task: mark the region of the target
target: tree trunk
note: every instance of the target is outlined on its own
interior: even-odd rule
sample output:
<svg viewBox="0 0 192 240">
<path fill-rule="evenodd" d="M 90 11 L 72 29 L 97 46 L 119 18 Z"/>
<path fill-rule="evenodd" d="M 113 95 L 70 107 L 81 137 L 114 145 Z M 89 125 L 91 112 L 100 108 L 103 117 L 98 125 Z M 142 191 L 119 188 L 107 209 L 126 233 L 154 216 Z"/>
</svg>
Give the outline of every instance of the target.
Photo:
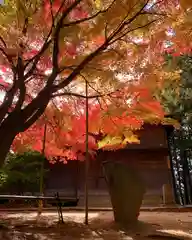
<svg viewBox="0 0 192 240">
<path fill-rule="evenodd" d="M 139 214 L 140 209 L 145 191 L 145 188 L 143 183 L 139 176 L 136 174 L 135 170 L 126 165 L 122 163 L 116 162 L 107 162 L 103 164 L 104 170 L 107 183 L 108 186 L 114 213 L 114 217 L 115 221 L 123 225 L 133 223 L 137 221 Z"/>
<path fill-rule="evenodd" d="M 190 168 L 188 160 L 187 152 L 185 150 L 185 161 L 186 161 L 184 166 L 186 167 L 187 174 L 186 178 L 187 176 L 188 185 L 189 189 L 188 189 L 190 197 L 190 204 L 192 204 L 192 181 L 191 177 Z"/>
<path fill-rule="evenodd" d="M 173 165 L 174 156 L 173 151 L 172 149 L 174 144 L 173 141 L 173 134 L 174 128 L 171 126 L 166 127 L 165 125 L 165 127 L 166 133 L 168 146 L 169 158 L 170 165 L 171 167 L 172 183 L 173 188 L 174 192 L 174 199 L 177 204 L 180 204 L 180 199 L 178 195 L 177 189 L 177 185 L 179 185 L 175 182 L 177 182 L 177 179 L 175 175 L 174 164 Z M 182 197 L 181 194 L 182 196 L 181 190 L 179 190 L 179 194 L 181 198 Z M 178 168 L 177 169 L 178 171 Z"/>
<path fill-rule="evenodd" d="M 7 155 L 8 154 L 14 139 L 17 134 L 17 133 L 14 129 L 6 127 L 1 126 L 0 129 L 0 137 L 1 135 L 0 144 L 0 166 L 1 168 L 3 164 Z"/>
</svg>

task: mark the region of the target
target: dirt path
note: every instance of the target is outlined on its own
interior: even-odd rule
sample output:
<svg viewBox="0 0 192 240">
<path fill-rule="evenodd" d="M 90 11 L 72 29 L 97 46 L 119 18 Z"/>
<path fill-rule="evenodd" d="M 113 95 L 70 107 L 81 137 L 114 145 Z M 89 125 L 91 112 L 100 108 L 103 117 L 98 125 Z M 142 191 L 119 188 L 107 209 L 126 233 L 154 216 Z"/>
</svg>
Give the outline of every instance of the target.
<svg viewBox="0 0 192 240">
<path fill-rule="evenodd" d="M 57 213 L 53 212 L 47 212 L 43 213 L 42 217 L 37 220 L 36 213 L 32 212 L 28 213 L 1 213 L 0 216 L 4 223 L 1 227 L 0 232 L 0 239 L 5 240 L 55 240 L 88 239 L 124 240 L 142 240 L 146 239 L 151 240 L 153 239 L 158 240 L 163 240 L 192 239 L 192 213 L 152 212 L 142 212 L 139 218 L 140 222 L 137 226 L 132 226 L 130 230 L 122 230 L 113 222 L 112 213 L 110 212 L 93 212 L 89 214 L 90 223 L 88 227 L 83 224 L 84 218 L 84 212 L 72 212 L 64 213 L 64 218 L 65 224 L 61 225 L 57 224 L 58 218 Z M 164 235 L 164 238 L 160 237 L 156 235 Z"/>
</svg>

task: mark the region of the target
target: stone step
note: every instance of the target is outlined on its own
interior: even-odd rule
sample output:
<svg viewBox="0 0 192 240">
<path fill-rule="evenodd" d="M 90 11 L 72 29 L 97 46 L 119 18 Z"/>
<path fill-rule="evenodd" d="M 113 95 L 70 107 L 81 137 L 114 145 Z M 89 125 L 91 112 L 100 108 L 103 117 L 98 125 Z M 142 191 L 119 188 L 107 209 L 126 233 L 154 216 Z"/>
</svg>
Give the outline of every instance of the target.
<svg viewBox="0 0 192 240">
<path fill-rule="evenodd" d="M 88 202 L 90 207 L 111 207 L 111 201 L 109 195 L 89 195 L 89 200 Z M 158 195 L 152 195 L 150 196 L 145 196 L 142 203 L 142 206 L 158 206 L 162 204 L 163 202 L 162 197 Z M 79 201 L 78 206 L 84 206 L 84 197 L 85 196 L 81 195 Z"/>
<path fill-rule="evenodd" d="M 104 196 L 100 195 L 94 196 L 96 195 L 90 195 L 88 200 L 89 206 L 90 207 L 111 207 L 111 204 L 110 197 L 106 195 Z M 79 201 L 78 206 L 84 206 L 84 196 L 80 196 L 80 197 Z"/>
</svg>

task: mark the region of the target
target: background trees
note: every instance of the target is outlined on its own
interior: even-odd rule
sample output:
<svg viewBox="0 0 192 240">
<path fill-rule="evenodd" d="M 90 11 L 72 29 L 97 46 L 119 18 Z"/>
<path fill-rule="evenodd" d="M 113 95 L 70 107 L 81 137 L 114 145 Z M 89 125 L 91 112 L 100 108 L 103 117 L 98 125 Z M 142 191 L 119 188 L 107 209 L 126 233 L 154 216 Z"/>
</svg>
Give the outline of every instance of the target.
<svg viewBox="0 0 192 240">
<path fill-rule="evenodd" d="M 161 92 L 158 93 L 159 98 L 163 105 L 166 112 L 176 119 L 180 122 L 182 123 L 186 123 L 190 124 L 191 122 L 191 116 L 192 118 L 191 111 L 192 103 L 191 96 L 192 90 L 191 86 L 192 68 L 192 64 L 190 52 L 189 51 L 189 55 L 183 54 L 179 56 L 174 56 L 171 52 L 168 54 L 166 54 L 165 59 L 166 57 L 165 67 L 170 73 L 174 72 L 176 69 L 179 73 L 179 75 L 177 79 L 173 80 L 173 76 L 171 73 L 165 81 L 164 86 Z"/>
</svg>

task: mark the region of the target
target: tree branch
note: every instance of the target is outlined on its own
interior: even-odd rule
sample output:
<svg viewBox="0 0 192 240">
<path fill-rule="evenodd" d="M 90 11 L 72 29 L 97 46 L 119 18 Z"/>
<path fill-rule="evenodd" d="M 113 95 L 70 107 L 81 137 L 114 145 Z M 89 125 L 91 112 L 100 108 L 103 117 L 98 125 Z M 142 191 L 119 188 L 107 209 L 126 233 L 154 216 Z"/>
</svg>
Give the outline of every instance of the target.
<svg viewBox="0 0 192 240">
<path fill-rule="evenodd" d="M 154 23 L 160 19 L 156 19 L 152 21 L 151 21 L 144 25 L 136 27 L 137 28 L 131 29 L 127 29 L 127 31 L 126 31 L 121 35 L 112 41 L 111 40 L 110 45 L 121 39 L 128 34 L 128 33 L 133 32 L 139 29 L 144 28 Z"/>
<path fill-rule="evenodd" d="M 104 42 L 106 43 L 104 43 L 97 49 L 85 58 L 74 70 L 65 80 L 57 85 L 54 86 L 52 90 L 52 93 L 57 91 L 58 90 L 67 86 L 72 80 L 73 82 L 73 80 L 84 68 L 89 62 L 103 50 L 107 48 L 107 41 Z"/>
<path fill-rule="evenodd" d="M 26 108 L 22 110 L 22 118 L 29 123 L 25 123 L 25 125 L 28 126 L 36 120 L 38 118 L 35 116 L 40 116 L 41 109 L 39 108 L 45 109 L 50 99 L 52 90 L 50 87 L 57 76 L 58 72 L 57 65 L 57 57 L 59 49 L 58 47 L 59 36 L 62 25 L 64 19 L 72 10 L 74 8 L 83 0 L 77 0 L 69 6 L 62 15 L 57 24 L 56 27 L 53 38 L 54 43 L 53 50 L 53 57 L 52 61 L 55 62 L 52 64 L 54 64 L 52 73 L 48 79 L 46 85 L 41 91 L 36 98 L 32 100 L 32 102 L 25 107 Z M 31 73 L 32 74 L 36 67 L 36 65 L 40 59 L 41 56 L 48 47 L 49 45 L 52 41 L 52 39 L 46 42 L 45 42 L 43 46 L 38 55 L 37 54 L 32 67 L 29 71 L 25 76 L 26 79 L 26 76 L 30 77 Z M 53 29 L 53 25 L 47 37 L 47 41 L 51 34 Z M 37 106 L 39 110 L 38 112 L 37 110 Z M 29 118 L 31 120 L 26 120 Z M 27 129 L 27 127 L 23 128 Z"/>
<path fill-rule="evenodd" d="M 59 40 L 60 32 L 63 26 L 63 22 L 64 20 L 68 15 L 82 0 L 77 0 L 69 6 L 62 15 L 58 22 L 56 27 L 55 30 L 53 38 L 53 54 L 52 56 L 53 68 L 57 69 L 57 71 L 59 70 L 58 66 L 58 62 L 59 46 Z"/>
<path fill-rule="evenodd" d="M 59 51 L 59 45 L 58 43 L 60 31 L 62 27 L 62 24 L 64 19 L 76 5 L 77 5 L 83 0 L 76 0 L 76 2 L 75 2 L 68 7 L 58 22 L 56 27 L 55 32 L 52 39 L 49 39 L 53 31 L 54 26 L 54 22 L 52 19 L 52 25 L 48 34 L 41 49 L 38 54 L 36 54 L 33 58 L 29 60 L 25 66 L 25 68 L 32 62 L 33 62 L 32 66 L 29 71 L 25 74 L 25 80 L 29 78 L 36 68 L 37 65 L 41 57 L 48 48 L 52 42 L 52 41 L 54 42 L 52 58 L 54 73 L 55 76 L 56 74 L 56 68 L 58 71 L 58 62 L 57 64 L 58 59 L 57 59 Z M 58 15 L 59 11 L 61 10 L 63 5 L 65 1 L 63 1 L 56 15 Z M 53 77 L 54 76 L 50 77 L 50 81 L 48 82 L 52 82 Z"/>
<path fill-rule="evenodd" d="M 54 19 L 52 19 L 52 24 L 47 36 L 46 37 L 43 45 L 38 53 L 39 54 L 37 54 L 29 60 L 27 62 L 25 66 L 25 70 L 29 65 L 29 64 L 33 62 L 32 66 L 28 72 L 26 73 L 25 78 L 26 79 L 28 79 L 30 76 L 34 71 L 35 70 L 38 63 L 41 57 L 48 48 L 52 42 L 52 39 L 48 39 L 50 38 L 52 33 L 55 26 Z M 56 18 L 60 10 L 64 3 L 64 0 L 60 7 L 55 17 Z M 52 5 L 51 6 L 52 8 Z M 52 9 L 51 10 L 52 12 Z"/>
<path fill-rule="evenodd" d="M 116 29 L 116 30 L 113 31 L 108 38 L 110 42 L 118 33 L 120 33 L 123 29 L 124 27 L 132 23 L 141 13 L 147 5 L 149 2 L 149 0 L 147 0 L 145 4 L 144 3 L 143 7 L 139 8 L 141 9 L 135 13 L 132 17 L 127 20 L 126 21 L 127 16 L 128 18 L 129 12 L 122 22 Z M 134 6 L 133 7 L 134 9 Z"/>
<path fill-rule="evenodd" d="M 0 124 L 3 121 L 8 111 L 8 110 L 11 106 L 12 105 L 15 94 L 18 88 L 17 87 L 16 81 L 14 80 L 14 83 L 13 84 L 11 88 L 7 91 L 5 96 L 3 102 L 0 107 Z M 17 78 L 16 77 L 16 75 L 14 75 L 14 79 L 15 79 Z"/>
<path fill-rule="evenodd" d="M 72 96 L 82 98 L 86 98 L 84 99 L 89 98 L 89 99 L 94 98 L 103 97 L 110 94 L 106 94 L 100 95 L 102 94 L 98 95 L 94 95 L 86 97 L 87 96 L 76 93 L 69 92 L 65 92 L 63 93 L 59 93 L 52 95 L 52 98 L 64 96 Z"/>
<path fill-rule="evenodd" d="M 39 54 L 36 54 L 34 58 L 30 59 L 25 66 L 25 70 L 26 69 L 28 65 L 32 62 L 32 66 L 29 70 L 24 76 L 24 79 L 27 80 L 33 73 L 36 68 L 36 67 L 38 63 L 41 58 L 41 57 L 48 48 L 50 45 L 52 41 L 52 40 L 51 38 L 48 42 L 48 38 L 49 38 L 51 34 L 51 30 L 50 32 L 47 37 L 47 38 L 44 43 L 41 49 L 38 53 Z"/>
<path fill-rule="evenodd" d="M 0 48 L 0 50 L 2 53 L 6 58 L 10 64 L 12 69 L 15 70 L 15 67 L 11 57 L 9 56 L 3 48 Z"/>
<path fill-rule="evenodd" d="M 17 74 L 18 75 L 14 74 L 13 85 L 10 89 L 6 94 L 4 100 L 4 101 L 0 108 L 0 120 L 1 122 L 4 118 L 8 110 L 11 106 L 16 93 L 18 90 L 20 91 L 18 100 L 15 106 L 12 110 L 13 115 L 15 113 L 13 112 L 20 110 L 21 107 L 25 99 L 26 89 L 26 87 L 24 81 L 24 67 L 22 58 L 19 55 L 18 58 L 16 69 Z"/>
<path fill-rule="evenodd" d="M 120 89 L 117 89 L 113 91 L 108 93 L 102 94 L 90 85 L 88 81 L 86 80 L 84 81 L 87 81 L 89 86 L 96 92 L 99 94 L 91 95 L 86 97 L 85 95 L 77 94 L 79 93 L 67 92 L 57 93 L 52 95 L 52 98 L 64 96 L 72 96 L 86 99 L 87 98 L 91 99 L 95 98 L 99 99 L 98 98 L 106 97 L 104 96 L 110 96 L 120 91 Z"/>
<path fill-rule="evenodd" d="M 123 20 L 123 22 L 119 24 L 119 25 L 113 33 L 108 37 L 107 38 L 103 44 L 93 52 L 84 59 L 74 70 L 64 81 L 54 87 L 52 92 L 54 93 L 55 92 L 60 89 L 65 87 L 83 70 L 85 66 L 95 58 L 101 52 L 107 48 L 110 43 L 111 39 L 112 41 L 113 39 L 127 24 L 131 24 L 140 14 L 147 5 L 149 1 L 150 0 L 147 0 L 147 1 L 140 9 L 135 15 L 128 20 L 127 21 Z"/>
<path fill-rule="evenodd" d="M 4 48 L 7 48 L 6 42 L 4 41 L 3 37 L 0 36 L 0 40 L 3 44 Z"/>
<path fill-rule="evenodd" d="M 111 5 L 109 7 L 103 10 L 98 11 L 98 12 L 91 16 L 86 18 L 81 19 L 67 23 L 65 23 L 64 22 L 63 27 L 69 27 L 75 25 L 80 24 L 87 21 L 91 20 L 95 18 L 99 15 L 103 13 L 105 13 L 109 10 Z M 114 3 L 113 1 L 112 5 Z"/>
<path fill-rule="evenodd" d="M 39 117 L 43 114 L 46 108 L 47 104 L 44 104 L 43 107 L 37 108 L 33 115 L 30 116 L 24 123 L 20 125 L 19 131 L 22 132 L 26 131 Z"/>
<path fill-rule="evenodd" d="M 26 88 L 24 78 L 24 66 L 22 58 L 18 56 L 18 60 L 17 67 L 18 77 L 17 81 L 19 92 L 19 97 L 14 110 L 16 111 L 20 110 L 24 102 L 26 93 Z"/>
</svg>

